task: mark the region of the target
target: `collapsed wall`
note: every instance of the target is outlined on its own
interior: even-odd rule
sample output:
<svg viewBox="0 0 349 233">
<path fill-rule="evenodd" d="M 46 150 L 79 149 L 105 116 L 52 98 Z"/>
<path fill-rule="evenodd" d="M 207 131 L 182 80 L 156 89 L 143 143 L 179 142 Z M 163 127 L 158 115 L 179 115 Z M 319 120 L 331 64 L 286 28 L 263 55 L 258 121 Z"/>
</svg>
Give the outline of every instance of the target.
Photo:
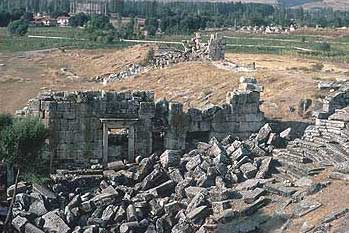
<svg viewBox="0 0 349 233">
<path fill-rule="evenodd" d="M 50 131 L 50 135 L 45 153 L 47 157 L 58 164 L 73 161 L 87 162 L 91 159 L 98 159 L 106 162 L 119 159 L 126 159 L 132 162 L 137 156 L 146 157 L 154 151 L 154 146 L 164 145 L 159 149 L 185 150 L 189 141 L 207 139 L 214 137 L 222 139 L 228 135 L 244 138 L 257 131 L 263 125 L 264 115 L 259 108 L 260 92 L 253 90 L 239 90 L 228 93 L 226 103 L 221 106 L 213 106 L 203 110 L 192 108 L 187 111 L 183 110 L 182 104 L 165 100 L 154 102 L 154 92 L 139 91 L 135 92 L 96 92 L 92 91 L 78 92 L 53 92 L 40 94 L 37 98 L 30 101 L 28 105 L 19 114 L 23 115 L 40 117 L 46 125 Z M 127 134 L 127 156 L 118 158 L 114 156 L 109 144 L 113 129 L 126 129 Z"/>
</svg>

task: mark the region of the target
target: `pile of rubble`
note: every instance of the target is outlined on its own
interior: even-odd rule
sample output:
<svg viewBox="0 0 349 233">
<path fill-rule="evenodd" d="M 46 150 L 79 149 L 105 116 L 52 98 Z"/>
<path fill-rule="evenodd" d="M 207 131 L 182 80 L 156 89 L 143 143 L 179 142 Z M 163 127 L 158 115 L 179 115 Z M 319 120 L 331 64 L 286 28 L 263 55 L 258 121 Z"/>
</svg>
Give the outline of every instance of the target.
<svg viewBox="0 0 349 233">
<path fill-rule="evenodd" d="M 154 68 L 164 68 L 173 64 L 176 64 L 182 62 L 190 61 L 191 59 L 188 53 L 185 53 L 181 51 L 172 49 L 158 49 L 154 54 L 153 58 L 150 62 L 150 66 Z"/>
<path fill-rule="evenodd" d="M 153 69 L 165 68 L 173 64 L 184 62 L 200 60 L 220 61 L 224 60 L 224 47 L 223 38 L 217 34 L 212 34 L 208 42 L 204 44 L 201 40 L 201 36 L 198 32 L 196 36 L 189 41 L 183 44 L 186 50 L 182 51 L 173 49 L 158 49 L 150 60 L 148 65 L 132 64 L 128 67 L 120 72 L 116 73 L 109 74 L 96 77 L 95 80 L 99 82 L 101 81 L 105 84 L 116 81 L 135 76 L 136 75 L 147 71 Z"/>
<path fill-rule="evenodd" d="M 211 232 L 222 224 L 239 217 L 251 215 L 269 203 L 268 190 L 275 192 L 282 192 L 284 185 L 280 183 L 272 183 L 271 172 L 273 161 L 271 154 L 273 147 L 285 144 L 289 136 L 290 130 L 285 131 L 279 135 L 271 132 L 270 125 L 266 124 L 258 133 L 244 142 L 229 136 L 220 142 L 213 137 L 208 144 L 201 142 L 197 144 L 197 148 L 184 155 L 180 151 L 168 150 L 160 155 L 154 154 L 147 158 L 137 158 L 135 164 L 126 164 L 121 161 L 110 162 L 104 170 L 96 164 L 92 169 L 75 171 L 59 170 L 56 175 L 51 175 L 53 182 L 49 187 L 41 186 L 35 184 L 31 187 L 21 182 L 17 189 L 16 201 L 12 213 L 13 217 L 12 226 L 20 232 L 165 232 Z M 13 186 L 7 190 L 10 197 L 13 193 Z"/>
<path fill-rule="evenodd" d="M 320 81 L 318 84 L 318 89 L 323 90 L 337 90 L 344 86 L 349 84 L 348 80 L 337 80 L 335 81 Z"/>
<path fill-rule="evenodd" d="M 99 82 L 102 81 L 104 85 L 105 84 L 109 83 L 109 82 L 121 80 L 127 78 L 132 77 L 144 72 L 148 71 L 148 68 L 143 66 L 144 65 L 136 64 L 131 64 L 121 71 L 117 73 L 113 73 L 100 76 L 98 76 L 94 79 Z"/>
</svg>

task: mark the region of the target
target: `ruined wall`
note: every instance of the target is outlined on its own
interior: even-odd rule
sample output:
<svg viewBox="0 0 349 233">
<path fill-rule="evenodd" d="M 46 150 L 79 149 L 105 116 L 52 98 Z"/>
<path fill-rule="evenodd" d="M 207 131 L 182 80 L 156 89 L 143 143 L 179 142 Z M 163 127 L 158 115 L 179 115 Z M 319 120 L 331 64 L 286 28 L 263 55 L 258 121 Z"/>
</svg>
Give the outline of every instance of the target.
<svg viewBox="0 0 349 233">
<path fill-rule="evenodd" d="M 226 103 L 221 106 L 213 106 L 203 110 L 192 108 L 185 112 L 184 112 L 180 103 L 169 103 L 168 110 L 164 110 L 164 112 L 168 112 L 167 120 L 168 124 L 168 129 L 165 135 L 165 145 L 166 149 L 171 149 L 176 150 L 185 148 L 186 138 L 187 134 L 195 132 L 208 133 L 209 138 L 215 137 L 220 140 L 229 135 L 241 138 L 247 138 L 250 134 L 258 131 L 263 124 L 264 120 L 264 114 L 260 111 L 259 106 L 260 93 L 258 92 L 247 90 L 238 90 L 227 93 Z"/>
<path fill-rule="evenodd" d="M 345 83 L 338 90 L 332 93 L 325 97 L 323 101 L 323 105 L 322 110 L 321 110 L 316 113 L 316 117 L 319 118 L 326 118 L 328 117 L 335 112 L 336 109 L 340 109 L 345 107 L 349 105 L 349 83 Z"/>
<path fill-rule="evenodd" d="M 50 137 L 48 141 L 48 145 L 47 156 L 52 156 L 54 160 L 58 162 L 67 161 L 82 162 L 94 158 L 102 159 L 103 130 L 100 118 L 107 118 L 132 119 L 139 119 L 136 124 L 134 133 L 139 143 L 134 146 L 135 153 L 140 154 L 147 154 L 151 152 L 151 125 L 148 118 L 152 118 L 151 111 L 148 115 L 147 110 L 154 111 L 145 104 L 154 105 L 154 94 L 150 92 L 99 92 L 87 91 L 89 92 L 78 92 L 70 93 L 64 92 L 48 93 L 44 93 L 29 102 L 28 106 L 24 108 L 21 114 L 35 116 L 39 116 L 50 130 Z"/>
<path fill-rule="evenodd" d="M 164 149 L 184 150 L 189 139 L 195 136 L 198 141 L 205 135 L 209 138 L 215 137 L 220 140 L 229 135 L 246 139 L 252 133 L 257 132 L 263 124 L 264 115 L 259 108 L 260 92 L 250 90 L 240 90 L 227 93 L 226 105 L 218 106 L 212 106 L 203 110 L 192 108 L 185 112 L 181 103 L 164 101 L 154 102 L 154 94 L 150 92 L 96 92 L 90 91 L 69 93 L 65 92 L 53 93 L 43 93 L 37 98 L 29 102 L 28 106 L 24 108 L 21 114 L 39 116 L 50 130 L 50 137 L 48 141 L 47 157 L 59 162 L 66 161 L 83 162 L 92 159 L 100 159 L 105 162 L 115 159 L 108 152 L 116 149 L 102 151 L 110 146 L 105 144 L 109 137 L 105 133 L 110 127 L 105 124 L 121 125 L 129 129 L 128 159 L 132 160 L 137 156 L 149 156 L 153 151 L 153 133 L 162 134 Z"/>
</svg>

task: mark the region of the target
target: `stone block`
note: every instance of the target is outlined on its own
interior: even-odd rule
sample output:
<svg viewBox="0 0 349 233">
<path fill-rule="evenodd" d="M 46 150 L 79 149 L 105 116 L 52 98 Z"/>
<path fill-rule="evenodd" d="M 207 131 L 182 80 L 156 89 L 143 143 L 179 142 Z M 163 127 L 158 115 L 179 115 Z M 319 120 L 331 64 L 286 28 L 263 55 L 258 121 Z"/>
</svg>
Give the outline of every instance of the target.
<svg viewBox="0 0 349 233">
<path fill-rule="evenodd" d="M 255 177 L 258 170 L 253 164 L 249 163 L 245 163 L 240 166 L 240 170 L 241 170 L 243 174 L 246 179 L 250 179 Z"/>
<path fill-rule="evenodd" d="M 273 157 L 269 157 L 264 159 L 263 159 L 260 166 L 258 171 L 256 175 L 256 178 L 260 178 L 263 179 L 267 177 L 270 169 L 271 168 L 272 158 Z"/>
<path fill-rule="evenodd" d="M 18 216 L 15 217 L 12 221 L 12 226 L 19 232 L 24 232 L 25 226 L 28 222 L 29 221 L 25 218 L 18 215 Z"/>
<path fill-rule="evenodd" d="M 170 167 L 177 167 L 180 163 L 181 155 L 181 151 L 179 150 L 166 150 L 160 157 L 160 161 L 163 167 L 166 169 Z"/>
<path fill-rule="evenodd" d="M 186 164 L 186 167 L 187 171 L 191 171 L 195 169 L 197 166 L 201 164 L 202 160 L 200 155 L 197 155 L 195 156 L 189 160 Z"/>
<path fill-rule="evenodd" d="M 51 211 L 44 215 L 42 217 L 44 221 L 44 225 L 43 227 L 46 231 L 53 232 L 58 232 L 67 233 L 71 231 L 70 227 L 64 222 L 62 218 L 55 213 L 56 212 Z"/>
<path fill-rule="evenodd" d="M 205 221 L 206 215 L 207 217 L 209 213 L 209 209 L 208 206 L 201 206 L 194 209 L 190 212 L 188 213 L 187 217 L 193 221 L 195 223 L 201 223 Z"/>
<path fill-rule="evenodd" d="M 243 198 L 243 199 L 246 203 L 250 204 L 254 202 L 259 198 L 265 194 L 267 192 L 264 189 L 260 188 L 256 188 L 252 190 L 243 191 L 239 192 L 242 194 Z"/>
</svg>

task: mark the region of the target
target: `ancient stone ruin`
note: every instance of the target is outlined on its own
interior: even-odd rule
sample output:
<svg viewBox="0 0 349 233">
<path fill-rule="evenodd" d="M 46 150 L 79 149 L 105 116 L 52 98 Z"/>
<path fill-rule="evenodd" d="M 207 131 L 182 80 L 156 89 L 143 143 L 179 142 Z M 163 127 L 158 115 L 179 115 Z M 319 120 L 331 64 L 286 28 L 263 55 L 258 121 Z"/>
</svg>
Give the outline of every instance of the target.
<svg viewBox="0 0 349 233">
<path fill-rule="evenodd" d="M 203 110 L 191 108 L 184 112 L 182 104 L 163 100 L 155 102 L 154 93 L 145 91 L 125 92 L 95 92 L 91 91 L 70 93 L 66 92 L 42 93 L 18 114 L 39 116 L 51 131 L 46 150 L 46 156 L 58 164 L 74 161 L 87 162 L 92 159 L 101 159 L 104 163 L 118 159 L 126 159 L 132 162 L 138 156 L 145 157 L 152 153 L 154 149 L 183 150 L 187 148 L 189 144 L 196 140 L 209 140 L 209 138 L 215 137 L 220 140 L 230 134 L 234 137 L 247 138 L 252 132 L 257 132 L 264 122 L 264 114 L 259 110 L 260 100 L 259 90 L 237 90 L 227 93 L 226 105 L 218 106 L 212 106 Z M 124 134 L 118 135 L 115 130 L 124 129 Z"/>
<path fill-rule="evenodd" d="M 138 64 L 132 64 L 122 70 L 122 71 L 115 73 L 103 75 L 96 78 L 97 81 L 101 81 L 105 84 L 116 81 L 131 77 L 150 70 L 153 69 L 165 68 L 171 65 L 183 62 L 203 60 L 214 61 L 223 61 L 225 52 L 224 47 L 224 42 L 223 37 L 217 34 L 212 34 L 210 38 L 207 43 L 202 42 L 201 37 L 198 32 L 195 37 L 185 43 L 183 43 L 184 47 L 184 51 L 172 48 L 163 49 L 163 48 L 156 49 L 152 58 L 146 62 L 150 63 L 146 65 Z"/>
<path fill-rule="evenodd" d="M 308 127 L 303 137 L 292 141 L 292 128 L 277 133 L 271 124 L 266 124 L 254 133 L 247 135 L 246 131 L 254 131 L 254 126 L 261 125 L 262 121 L 257 121 L 262 114 L 256 104 L 259 100 L 259 87 L 252 78 L 241 78 L 243 90 L 227 94 L 227 104 L 202 111 L 192 109 L 184 112 L 180 104 L 163 101 L 154 103 L 154 96 L 148 92 L 127 92 L 119 93 L 109 92 L 53 93 L 39 96 L 24 109 L 24 114 L 39 115 L 51 127 L 57 127 L 57 132 L 48 142 L 55 153 L 59 147 L 68 143 L 62 140 L 72 140 L 73 135 L 84 135 L 84 140 L 78 143 L 90 149 L 89 143 L 93 143 L 106 159 L 103 147 L 113 132 L 108 133 L 108 129 L 122 127 L 133 128 L 131 135 L 134 145 L 134 151 L 152 151 L 150 144 L 159 143 L 154 134 L 164 134 L 164 147 L 161 152 L 142 155 L 131 161 L 135 156 L 129 157 L 129 161 L 116 160 L 103 165 L 94 163 L 90 168 L 73 170 L 62 169 L 51 175 L 52 181 L 48 186 L 19 182 L 12 217 L 12 226 L 19 232 L 148 232 L 199 233 L 218 232 L 270 232 L 266 229 L 287 230 L 293 220 L 301 218 L 322 208 L 321 200 L 316 200 L 311 197 L 326 188 L 334 180 L 349 181 L 349 106 L 349 88 L 343 87 L 325 99 L 323 108 L 316 116 L 316 124 Z M 349 215 L 349 209 L 343 208 L 334 210 L 313 225 L 304 223 L 300 232 L 330 232 L 332 222 L 344 221 Z M 196 142 L 194 147 L 184 151 L 185 144 L 195 137 L 195 131 L 201 135 L 207 132 L 211 140 Z M 330 166 L 334 167 L 330 171 L 328 180 L 317 182 L 310 178 Z M 274 206 L 269 217 L 255 213 L 260 209 L 270 205 Z M 61 159 L 73 155 L 68 152 L 54 155 Z M 8 197 L 12 196 L 14 190 L 14 185 L 8 189 Z M 86 130 L 92 125 L 96 128 Z M 253 127 L 247 123 L 253 121 Z M 289 205 L 293 206 L 285 212 Z M 235 136 L 245 137 L 240 139 Z"/>
</svg>

